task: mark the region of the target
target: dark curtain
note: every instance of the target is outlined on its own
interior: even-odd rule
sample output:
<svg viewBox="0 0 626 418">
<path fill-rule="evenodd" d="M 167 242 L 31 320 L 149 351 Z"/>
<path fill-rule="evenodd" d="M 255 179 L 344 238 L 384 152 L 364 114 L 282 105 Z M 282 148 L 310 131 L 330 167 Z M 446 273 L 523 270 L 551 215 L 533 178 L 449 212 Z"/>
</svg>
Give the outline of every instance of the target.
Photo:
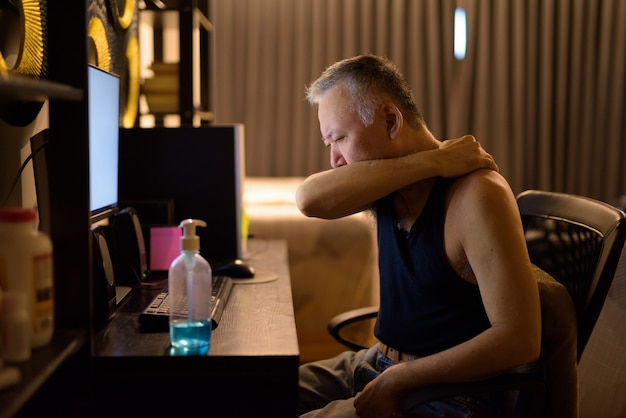
<svg viewBox="0 0 626 418">
<path fill-rule="evenodd" d="M 215 29 L 215 81 L 214 99 L 217 123 L 244 122 L 246 129 L 246 170 L 248 176 L 303 176 L 329 167 L 327 151 L 321 144 L 316 112 L 304 99 L 304 87 L 334 61 L 363 52 L 385 55 L 395 61 L 414 89 L 421 110 L 435 136 L 442 139 L 473 133 L 494 156 L 516 193 L 530 188 L 577 193 L 615 203 L 626 191 L 626 67 L 626 2 L 621 0 L 407 0 L 213 0 L 211 13 Z M 468 46 L 466 58 L 459 61 L 453 56 L 454 9 L 459 6 L 467 10 Z"/>
</svg>

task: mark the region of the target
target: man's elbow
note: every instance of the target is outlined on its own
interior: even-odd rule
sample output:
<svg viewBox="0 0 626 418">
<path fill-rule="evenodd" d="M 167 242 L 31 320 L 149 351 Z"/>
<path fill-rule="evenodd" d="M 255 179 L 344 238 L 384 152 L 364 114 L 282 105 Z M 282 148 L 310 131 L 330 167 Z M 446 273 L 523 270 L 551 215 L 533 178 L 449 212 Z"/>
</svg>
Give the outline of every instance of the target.
<svg viewBox="0 0 626 418">
<path fill-rule="evenodd" d="M 302 184 L 296 191 L 295 198 L 296 204 L 301 213 L 306 216 L 324 219 L 333 219 L 331 208 L 328 205 L 328 201 L 324 199 L 323 200 L 319 194 L 313 192 L 310 185 Z"/>
<path fill-rule="evenodd" d="M 527 353 L 528 359 L 526 363 L 530 362 L 534 362 L 538 360 L 539 360 L 541 353 L 541 346 L 540 339 L 537 340 L 532 342 L 528 344 Z"/>
<path fill-rule="evenodd" d="M 309 196 L 303 188 L 303 186 L 299 186 L 296 191 L 295 198 L 296 204 L 301 213 L 308 217 L 316 217 L 315 204 L 315 200 L 310 198 Z"/>
<path fill-rule="evenodd" d="M 519 364 L 524 364 L 533 362 L 537 361 L 540 357 L 541 353 L 541 336 L 539 332 L 539 335 L 529 335 L 525 337 L 523 341 L 519 341 L 517 345 L 518 349 L 519 359 Z"/>
<path fill-rule="evenodd" d="M 301 213 L 305 216 L 329 220 L 340 218 L 348 215 L 352 213 L 343 213 L 339 207 L 335 203 L 333 199 L 323 199 L 319 196 L 313 193 L 307 193 L 300 188 L 296 192 L 296 204 Z"/>
</svg>

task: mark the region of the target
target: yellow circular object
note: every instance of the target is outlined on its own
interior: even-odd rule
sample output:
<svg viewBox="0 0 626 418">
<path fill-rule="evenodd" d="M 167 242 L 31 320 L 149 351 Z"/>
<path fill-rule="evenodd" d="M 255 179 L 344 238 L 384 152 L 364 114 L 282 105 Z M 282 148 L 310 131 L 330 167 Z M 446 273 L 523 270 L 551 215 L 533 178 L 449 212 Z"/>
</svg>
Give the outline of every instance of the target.
<svg viewBox="0 0 626 418">
<path fill-rule="evenodd" d="M 14 3 L 19 20 L 19 29 L 21 37 L 16 60 L 11 63 L 12 67 L 10 69 L 4 57 L 0 55 L 0 75 L 6 77 L 12 72 L 38 79 L 47 77 L 44 42 L 44 29 L 42 25 L 45 21 L 46 11 L 45 2 L 41 3 L 37 0 L 23 0 Z M 11 125 L 23 127 L 33 122 L 39 113 L 44 103 L 35 101 L 27 102 L 4 102 L 0 107 L 0 118 Z"/>
<path fill-rule="evenodd" d="M 8 75 L 8 67 L 5 61 L 1 51 L 0 52 L 0 76 L 5 77 L 9 76 Z"/>
<path fill-rule="evenodd" d="M 21 5 L 22 29 L 23 43 L 15 70 L 20 73 L 38 77 L 42 75 L 44 55 L 43 32 L 41 18 L 41 10 L 39 1 L 33 0 L 22 0 Z"/>
<path fill-rule="evenodd" d="M 138 112 L 138 106 L 140 90 L 139 71 L 140 73 L 139 56 L 139 49 L 138 38 L 135 36 L 131 36 L 128 40 L 126 51 L 127 69 L 128 74 L 127 89 L 126 104 L 122 121 L 123 128 L 131 128 L 134 126 Z"/>
<path fill-rule="evenodd" d="M 117 28 L 125 30 L 129 28 L 133 20 L 136 4 L 136 0 L 124 0 L 124 6 L 123 11 L 120 15 L 120 9 L 118 5 L 118 0 L 108 0 L 107 2 L 110 13 L 115 26 Z"/>
<path fill-rule="evenodd" d="M 111 54 L 104 24 L 100 18 L 96 17 L 92 17 L 89 22 L 88 30 L 89 36 L 95 45 L 97 62 L 95 64 L 100 68 L 108 72 L 111 72 Z"/>
<path fill-rule="evenodd" d="M 21 39 L 17 59 L 13 68 L 9 68 L 3 57 L 0 61 L 0 71 L 6 71 L 11 70 L 21 74 L 33 76 L 39 78 L 44 72 L 44 41 L 41 14 L 41 9 L 39 1 L 29 0 L 24 0 L 17 3 Z"/>
</svg>

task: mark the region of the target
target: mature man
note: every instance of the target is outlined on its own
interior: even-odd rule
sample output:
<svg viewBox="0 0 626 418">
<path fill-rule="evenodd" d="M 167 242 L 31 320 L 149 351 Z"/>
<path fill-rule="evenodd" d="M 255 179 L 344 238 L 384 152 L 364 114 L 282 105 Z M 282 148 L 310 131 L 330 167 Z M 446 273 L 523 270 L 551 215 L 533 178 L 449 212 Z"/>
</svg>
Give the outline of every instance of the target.
<svg viewBox="0 0 626 418">
<path fill-rule="evenodd" d="M 307 90 L 307 99 L 317 106 L 323 143 L 329 148 L 332 169 L 311 175 L 298 189 L 296 199 L 300 210 L 307 216 L 331 219 L 370 209 L 376 215 L 379 250 L 380 306 L 374 332 L 380 343 L 368 350 L 342 353 L 335 358 L 304 365 L 300 368 L 300 414 L 307 417 L 390 417 L 397 413 L 399 397 L 407 391 L 440 383 L 479 380 L 538 359 L 541 342 L 541 322 L 538 290 L 527 251 L 521 222 L 514 195 L 492 159 L 471 136 L 441 142 L 430 132 L 417 108 L 412 92 L 401 74 L 389 60 L 372 55 L 362 55 L 334 63 Z M 460 397 L 425 405 L 424 416 L 438 416 L 435 411 L 447 411 L 448 416 L 489 416 L 497 402 L 489 397 Z"/>
</svg>

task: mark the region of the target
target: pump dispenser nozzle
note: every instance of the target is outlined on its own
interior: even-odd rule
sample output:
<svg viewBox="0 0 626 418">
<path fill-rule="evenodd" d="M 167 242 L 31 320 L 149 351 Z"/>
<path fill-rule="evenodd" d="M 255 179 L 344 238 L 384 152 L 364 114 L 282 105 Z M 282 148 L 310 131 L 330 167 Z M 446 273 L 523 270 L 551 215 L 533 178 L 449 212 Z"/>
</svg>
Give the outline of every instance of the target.
<svg viewBox="0 0 626 418">
<path fill-rule="evenodd" d="M 202 220 L 196 219 L 186 219 L 181 222 L 179 226 L 183 229 L 183 235 L 180 240 L 181 250 L 184 251 L 191 250 L 189 251 L 199 250 L 200 246 L 199 238 L 196 234 L 196 226 L 206 227 L 206 222 Z"/>
</svg>

